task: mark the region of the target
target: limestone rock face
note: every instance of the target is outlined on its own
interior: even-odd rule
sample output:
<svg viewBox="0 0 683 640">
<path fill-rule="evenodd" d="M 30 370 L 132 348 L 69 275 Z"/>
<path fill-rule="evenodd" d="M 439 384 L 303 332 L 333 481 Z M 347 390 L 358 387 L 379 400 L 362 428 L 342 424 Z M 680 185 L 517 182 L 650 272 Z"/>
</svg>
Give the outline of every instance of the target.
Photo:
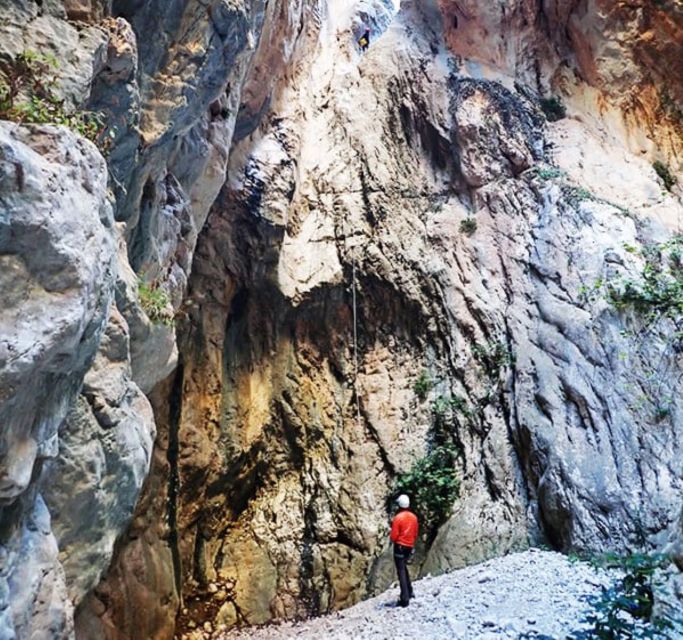
<svg viewBox="0 0 683 640">
<path fill-rule="evenodd" d="M 672 528 L 670 543 L 664 550 L 673 560 L 673 564 L 666 572 L 666 576 L 660 576 L 663 586 L 655 595 L 655 605 L 661 614 L 669 615 L 669 619 L 680 620 L 681 603 L 683 603 L 683 508 L 680 515 Z"/>
<path fill-rule="evenodd" d="M 47 3 L 38 3 L 27 1 L 14 5 L 11 1 L 9 8 L 2 7 L 3 22 L 0 26 L 0 53 L 5 57 L 13 57 L 22 52 L 29 51 L 53 57 L 57 63 L 58 81 L 55 93 L 73 108 L 81 106 L 88 97 L 92 78 L 97 74 L 105 56 L 107 39 L 103 30 L 83 24 L 80 28 L 65 21 L 64 9 L 61 2 Z"/>
<path fill-rule="evenodd" d="M 679 569 L 683 570 L 683 509 L 682 511 L 677 524 L 672 533 L 672 544 L 669 550 L 671 553 Z"/>
<path fill-rule="evenodd" d="M 150 464 L 155 427 L 151 406 L 138 387 L 131 380 L 127 325 L 114 305 L 95 361 L 85 377 L 81 395 L 68 415 L 60 433 L 59 456 L 46 465 L 42 478 L 42 492 L 52 516 L 52 529 L 59 544 L 61 564 L 64 568 L 71 600 L 77 604 L 99 582 L 102 572 L 109 566 L 115 540 L 129 523 Z"/>
<path fill-rule="evenodd" d="M 92 109 L 104 117 L 104 160 L 90 144 L 59 128 L 0 124 L 0 592 L 0 638 L 169 639 L 206 621 L 212 629 L 303 616 L 348 606 L 392 581 L 387 504 L 393 481 L 444 438 L 457 446 L 460 495 L 443 525 L 419 544 L 418 571 L 438 573 L 541 541 L 566 551 L 668 547 L 680 564 L 683 415 L 677 321 L 610 304 L 608 283 L 640 279 L 647 257 L 681 230 L 680 187 L 665 188 L 650 162 L 664 159 L 676 175 L 681 151 L 679 93 L 681 13 L 677 3 L 590 1 L 479 3 L 468 0 L 403 0 L 399 14 L 392 0 L 209 0 L 9 0 L 0 10 L 0 55 L 12 57 L 29 47 L 60 53 L 57 88 L 67 107 Z M 560 96 L 572 117 L 549 125 L 539 107 L 541 97 Z M 371 48 L 360 53 L 356 39 L 369 29 Z M 425 377 L 431 382 L 424 398 L 414 388 Z"/>
<path fill-rule="evenodd" d="M 683 33 L 683 7 L 676 1 L 651 2 L 647 0 L 626 3 L 615 0 L 555 0 L 542 5 L 526 0 L 481 5 L 475 0 L 438 0 L 445 36 L 450 50 L 460 57 L 470 72 L 509 81 L 513 79 L 537 88 L 542 94 L 558 96 L 584 117 L 593 117 L 600 126 L 626 138 L 628 145 L 636 152 L 660 153 L 669 151 L 681 156 L 681 122 L 680 103 L 683 98 L 681 83 L 670 83 L 670 77 L 679 77 L 683 71 L 682 41 Z"/>
<path fill-rule="evenodd" d="M 225 181 L 229 150 L 241 101 L 242 87 L 252 57 L 258 48 L 263 23 L 292 40 L 283 44 L 283 57 L 292 56 L 304 7 L 296 5 L 283 12 L 274 2 L 201 3 L 203 2 L 147 3 L 113 2 L 114 16 L 101 24 L 110 33 L 106 60 L 93 84 L 88 106 L 106 114 L 113 142 L 107 158 L 117 203 L 116 216 L 124 226 L 129 261 L 120 260 L 116 301 L 130 332 L 131 377 L 134 384 L 153 398 L 157 419 L 168 424 L 169 395 L 178 393 L 172 382 L 178 356 L 173 323 L 151 322 L 137 291 L 139 279 L 166 297 L 169 315 L 184 315 L 183 302 L 196 242 L 211 205 Z M 177 455 L 178 444 L 163 429 L 157 438 L 151 479 L 144 499 L 106 579 L 78 609 L 77 633 L 86 637 L 128 638 L 144 629 L 147 637 L 169 637 L 173 632 L 179 592 L 175 544 L 175 520 L 168 510 L 178 497 L 167 457 Z M 260 87 L 261 99 L 268 101 L 268 87 Z"/>
<path fill-rule="evenodd" d="M 0 605 L 8 631 L 15 627 L 20 637 L 33 633 L 67 638 L 73 631 L 72 612 L 109 564 L 115 540 L 128 524 L 150 462 L 154 425 L 148 401 L 142 396 L 173 371 L 177 361 L 174 327 L 149 317 L 150 310 L 139 294 L 139 279 L 166 299 L 164 313 L 171 318 L 182 302 L 196 237 L 214 197 L 223 183 L 230 139 L 239 101 L 239 81 L 250 54 L 249 28 L 258 26 L 260 4 L 227 5 L 218 1 L 210 11 L 199 1 L 154 7 L 105 2 L 30 2 L 11 2 L 2 8 L 2 55 L 12 57 L 28 49 L 57 56 L 57 91 L 68 108 L 89 108 L 106 118 L 107 161 L 119 225 L 115 231 L 107 202 L 107 250 L 99 251 L 99 259 L 111 261 L 114 244 L 121 243 L 117 270 L 111 263 L 106 275 L 107 291 L 82 287 L 83 301 L 99 311 L 97 331 L 87 317 L 72 327 L 82 308 L 74 303 L 63 323 L 47 309 L 48 299 L 36 302 L 32 315 L 42 314 L 62 350 L 55 354 L 61 376 L 44 383 L 43 377 L 51 374 L 49 358 L 26 373 L 26 398 L 45 384 L 49 397 L 33 393 L 36 410 L 41 414 L 32 428 L 45 430 L 45 442 L 19 434 L 13 424 L 22 413 L 18 405 L 7 410 L 13 418 L 2 426 L 9 443 L 5 477 L 8 494 L 28 494 L 25 500 L 2 518 L 5 541 L 13 549 L 2 570 L 3 580 L 14 575 L 21 544 L 44 545 L 43 564 L 52 563 L 45 585 L 55 594 L 44 615 L 36 615 L 31 601 L 40 585 L 13 577 Z M 73 174 L 86 173 L 82 183 L 93 195 L 74 207 L 72 225 L 81 224 L 80 235 L 65 233 L 58 250 L 65 254 L 63 263 L 87 264 L 97 235 L 90 228 L 81 206 L 97 212 L 94 200 L 106 201 L 107 176 L 102 158 L 93 150 L 88 158 L 92 176 L 80 166 L 80 156 L 74 150 L 60 157 L 64 175 L 29 176 L 16 153 L 7 162 L 7 183 L 20 192 L 30 177 L 32 190 L 48 192 L 59 184 L 69 199 L 78 198 L 69 184 Z M 15 275 L 2 288 L 3 298 L 14 295 L 20 303 L 32 286 L 27 274 L 17 271 L 15 250 L 6 257 Z M 41 537 L 30 538 L 16 528 L 34 512 L 39 513 Z M 77 394 L 102 334 L 105 338 L 78 400 Z M 55 258 L 45 270 L 56 269 L 50 278 L 66 277 L 68 269 Z M 25 325 L 26 336 L 40 353 L 37 326 Z M 40 241 L 38 224 L 27 231 L 27 244 Z M 34 488 L 42 482 L 52 520 Z M 41 465 L 32 462 L 53 455 L 41 479 Z M 173 60 L 166 51 L 170 40 L 178 42 Z M 46 137 L 32 135 L 32 143 L 48 146 Z M 227 96 L 225 88 L 232 77 L 237 88 Z M 172 98 L 167 90 L 174 82 L 177 89 Z M 40 575 L 34 564 L 24 570 Z M 64 309 L 73 301 L 62 295 Z M 107 310 L 111 319 L 103 335 Z M 116 280 L 116 306 L 111 306 Z M 154 113 L 164 122 L 161 132 Z M 20 346 L 8 341 L 10 351 Z"/>
<path fill-rule="evenodd" d="M 112 209 L 106 197 L 106 166 L 93 145 L 60 128 L 35 126 L 30 128 L 4 123 L 0 124 L 0 262 L 0 285 L 3 303 L 0 313 L 0 394 L 1 453 L 0 461 L 1 581 L 2 637 L 28 637 L 36 631 L 52 629 L 56 638 L 68 633 L 71 615 L 62 569 L 57 560 L 57 545 L 50 527 L 50 515 L 39 492 L 38 479 L 44 462 L 59 455 L 58 429 L 74 401 L 95 354 L 113 294 L 115 250 Z"/>
<path fill-rule="evenodd" d="M 106 18 L 100 25 L 108 34 L 107 55 L 92 84 L 88 107 L 105 114 L 111 142 L 108 162 L 117 203 L 116 219 L 124 222 L 130 265 L 138 278 L 168 298 L 171 317 L 179 308 L 184 297 L 196 240 L 212 203 L 224 181 L 229 147 L 240 100 L 242 80 L 263 18 L 262 1 L 230 3 L 212 2 L 210 8 L 201 2 L 114 2 L 112 9 L 116 17 Z M 150 326 L 136 304 L 124 306 L 123 313 L 130 327 L 134 381 L 146 392 L 170 374 L 178 363 L 174 329 L 170 324 Z"/>
<path fill-rule="evenodd" d="M 152 469 L 133 519 L 122 538 L 118 540 L 113 561 L 104 578 L 82 601 L 75 620 L 77 638 L 173 638 L 176 614 L 179 606 L 179 598 L 174 563 L 173 535 L 168 521 L 170 467 L 168 461 L 168 435 L 162 428 L 156 440 L 151 465 Z M 155 413 L 157 424 L 167 424 L 167 416 L 162 410 Z M 170 390 L 168 386 L 160 385 L 156 393 L 166 399 Z M 152 397 L 156 405 L 159 398 Z"/>
<path fill-rule="evenodd" d="M 461 493 L 453 514 L 421 556 L 423 572 L 440 572 L 541 540 L 565 549 L 594 550 L 663 544 L 681 501 L 680 382 L 666 372 L 679 366 L 671 341 L 674 326 L 659 323 L 642 349 L 641 319 L 614 311 L 603 295 L 584 295 L 598 279 L 637 277 L 643 266 L 636 249 L 670 237 L 669 225 L 682 212 L 679 200 L 663 192 L 649 163 L 631 154 L 622 142 L 575 122 L 546 126 L 528 93 L 470 75 L 468 67 L 445 54 L 433 4 L 405 3 L 398 18 L 362 59 L 353 47 L 354 13 L 340 3 L 330 5 L 329 30 L 302 44 L 312 52 L 296 59 L 255 130 L 251 108 L 244 136 L 233 145 L 227 182 L 200 236 L 180 345 L 184 363 L 174 382 L 181 401 L 167 427 L 179 450 L 170 456 L 172 476 L 177 474 L 177 563 L 186 611 L 178 618 L 181 632 L 202 617 L 227 626 L 309 614 L 348 605 L 390 581 L 385 502 L 393 478 L 426 453 L 438 417 L 462 452 Z M 628 212 L 596 169 L 603 166 L 629 184 Z M 456 395 L 465 401 L 460 410 L 434 416 L 438 401 Z M 423 370 L 435 383 L 424 403 L 412 389 Z M 666 419 L 658 421 L 659 379 L 668 384 Z"/>
</svg>

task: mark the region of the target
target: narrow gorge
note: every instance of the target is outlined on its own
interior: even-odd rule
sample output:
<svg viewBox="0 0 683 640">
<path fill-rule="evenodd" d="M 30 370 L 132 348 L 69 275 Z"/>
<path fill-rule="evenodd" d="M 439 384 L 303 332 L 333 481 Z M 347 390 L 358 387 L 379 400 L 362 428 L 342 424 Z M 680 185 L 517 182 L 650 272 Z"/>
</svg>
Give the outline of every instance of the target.
<svg viewBox="0 0 683 640">
<path fill-rule="evenodd" d="M 418 544 L 414 572 L 433 576 L 536 546 L 576 555 L 648 553 L 667 557 L 655 606 L 683 622 L 683 7 L 672 0 L 309 0 L 0 0 L 0 639 L 156 640 L 216 638 L 225 630 L 334 612 L 386 591 L 395 578 L 387 528 L 397 480 L 442 444 L 450 451 L 459 495 Z M 366 28 L 371 36 L 367 52 L 357 44 Z"/>
</svg>

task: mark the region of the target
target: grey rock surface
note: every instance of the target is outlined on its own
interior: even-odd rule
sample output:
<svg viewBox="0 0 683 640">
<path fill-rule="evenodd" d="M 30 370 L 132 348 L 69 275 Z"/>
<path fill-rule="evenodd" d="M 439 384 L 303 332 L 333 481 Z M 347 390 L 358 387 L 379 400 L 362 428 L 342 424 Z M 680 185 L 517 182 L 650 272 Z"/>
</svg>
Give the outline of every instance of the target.
<svg viewBox="0 0 683 640">
<path fill-rule="evenodd" d="M 96 359 L 86 375 L 80 397 L 67 416 L 59 435 L 59 455 L 45 465 L 41 481 L 41 491 L 52 516 L 52 529 L 60 550 L 60 560 L 65 572 L 71 601 L 78 604 L 98 582 L 111 561 L 115 541 L 130 522 L 141 489 L 149 470 L 155 431 L 155 423 L 149 401 L 131 380 L 129 342 L 126 324 L 116 307 L 112 306 L 109 318 Z"/>
<path fill-rule="evenodd" d="M 9 583 L 9 591 L 3 588 L 0 610 L 11 608 L 11 625 L 2 632 L 10 635 L 14 627 L 20 639 L 50 628 L 65 637 L 72 626 L 69 601 L 64 598 L 65 586 L 48 512 L 36 486 L 44 461 L 59 455 L 58 430 L 78 394 L 85 375 L 95 356 L 113 293 L 115 272 L 112 207 L 106 196 L 106 165 L 93 145 L 62 128 L 41 126 L 25 127 L 0 122 L 0 290 L 3 303 L 0 313 L 0 508 L 3 579 Z"/>
<path fill-rule="evenodd" d="M 30 442 L 13 446 L 12 466 L 7 473 L 7 484 L 18 484 L 17 495 L 41 474 L 38 466 L 32 480 L 32 457 L 56 456 L 42 479 L 69 584 L 69 595 L 76 606 L 106 568 L 116 539 L 128 522 L 149 464 L 154 426 L 149 405 L 140 392 L 148 393 L 175 369 L 178 355 L 173 324 L 152 318 L 139 294 L 139 280 L 166 297 L 169 317 L 178 310 L 185 294 L 196 239 L 210 207 L 224 181 L 229 147 L 239 105 L 242 79 L 257 43 L 265 6 L 262 2 L 226 3 L 179 2 L 137 3 L 79 0 L 40 2 L 17 0 L 3 5 L 0 54 L 8 58 L 28 49 L 57 56 L 57 90 L 68 109 L 88 109 L 101 113 L 106 119 L 105 137 L 109 184 L 116 198 L 115 215 L 122 222 L 115 233 L 109 218 L 109 250 L 121 231 L 129 242 L 120 244 L 116 297 L 105 339 L 79 399 L 74 403 L 88 363 L 79 371 L 64 370 L 64 385 L 70 384 L 67 394 L 57 383 L 53 390 L 63 401 L 56 409 L 48 399 L 39 405 L 52 419 L 49 441 L 40 445 L 50 451 L 36 453 Z M 101 326 L 111 299 L 114 269 L 108 275 L 108 296 L 90 295 L 102 308 Z M 65 236 L 74 261 L 79 260 L 79 241 Z M 104 198 L 106 179 L 92 187 Z M 26 274 L 16 273 L 12 285 L 20 285 Z M 92 342 L 88 356 L 92 361 L 99 333 Z M 19 520 L 32 498 L 14 514 Z M 63 358 L 74 345 L 65 341 Z M 99 155 L 92 166 L 105 167 Z M 36 181 L 35 189 L 52 187 Z M 69 180 L 58 180 L 68 190 Z M 17 173 L 18 185 L 25 174 Z M 71 158 L 62 160 L 68 169 Z"/>
<path fill-rule="evenodd" d="M 25 2 L 16 7 L 2 8 L 3 19 L 0 25 L 0 56 L 14 58 L 17 54 L 29 51 L 53 58 L 56 68 L 53 70 L 57 78 L 56 95 L 65 101 L 66 106 L 72 109 L 82 106 L 89 96 L 92 78 L 98 73 L 106 55 L 107 43 L 106 31 L 95 26 L 71 24 L 65 20 L 66 16 L 61 2 L 54 2 L 56 10 L 51 8 L 51 3 L 43 3 Z"/>
<path fill-rule="evenodd" d="M 66 578 L 58 558 L 58 546 L 52 531 L 49 511 L 40 495 L 27 497 L 13 537 L 4 540 L 0 551 L 2 558 L 0 585 L 3 598 L 1 606 L 4 615 L 0 619 L 0 636 L 5 640 L 39 637 L 60 638 L 74 638 L 73 606 L 68 596 Z"/>
<path fill-rule="evenodd" d="M 673 528 L 671 538 L 671 543 L 667 550 L 667 552 L 671 554 L 676 564 L 681 571 L 683 571 L 683 508 L 679 517 Z"/>
<path fill-rule="evenodd" d="M 94 81 L 89 106 L 107 113 L 114 137 L 108 164 L 117 201 L 117 219 L 124 222 L 130 265 L 121 264 L 116 300 L 130 330 L 132 381 L 155 399 L 156 416 L 168 416 L 169 397 L 157 391 L 176 392 L 167 379 L 178 364 L 174 327 L 149 320 L 137 293 L 139 279 L 165 294 L 179 320 L 186 311 L 181 305 L 186 292 L 196 241 L 212 204 L 225 181 L 229 149 L 242 99 L 242 89 L 253 55 L 277 40 L 265 38 L 261 47 L 261 26 L 266 20 L 288 39 L 296 37 L 302 6 L 285 11 L 289 27 L 279 30 L 281 6 L 260 2 L 213 3 L 191 2 L 113 3 L 117 21 L 108 23 L 111 36 L 106 65 Z M 127 638 L 136 632 L 171 636 L 178 603 L 178 562 L 175 549 L 175 522 L 168 509 L 170 489 L 176 481 L 169 467 L 168 432 L 158 436 L 149 486 L 126 539 L 105 579 L 79 609 L 77 628 L 88 637 Z M 265 101 L 276 75 L 258 88 Z M 295 50 L 285 45 L 285 59 Z"/>
<path fill-rule="evenodd" d="M 668 554 L 673 560 L 673 564 L 660 579 L 663 584 L 661 589 L 655 593 L 655 606 L 658 613 L 669 615 L 675 619 L 680 619 L 682 628 L 683 626 L 683 581 L 683 508 L 680 516 L 673 526 L 669 543 L 664 549 L 664 553 Z"/>
<path fill-rule="evenodd" d="M 113 290 L 113 266 L 112 209 L 106 198 L 106 168 L 94 146 L 63 129 L 44 127 L 25 128 L 3 123 L 0 129 L 2 149 L 2 200 L 0 242 L 3 264 L 2 342 L 0 379 L 3 390 L 0 408 L 3 423 L 2 502 L 8 506 L 25 491 L 31 479 L 34 460 L 55 455 L 57 429 L 80 386 L 79 372 L 82 378 L 94 355 Z"/>
</svg>

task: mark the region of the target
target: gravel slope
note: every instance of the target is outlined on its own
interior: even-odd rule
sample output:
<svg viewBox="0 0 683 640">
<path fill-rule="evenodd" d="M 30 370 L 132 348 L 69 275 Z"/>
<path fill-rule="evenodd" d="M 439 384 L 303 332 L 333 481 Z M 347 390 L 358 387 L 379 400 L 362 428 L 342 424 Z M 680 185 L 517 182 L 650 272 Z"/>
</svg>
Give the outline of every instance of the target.
<svg viewBox="0 0 683 640">
<path fill-rule="evenodd" d="M 596 570 L 588 564 L 570 561 L 560 553 L 532 550 L 492 560 L 482 564 L 437 577 L 427 577 L 414 583 L 416 597 L 407 609 L 395 607 L 399 589 L 393 588 L 381 595 L 341 612 L 295 624 L 288 623 L 255 629 L 235 630 L 221 636 L 222 640 L 283 640 L 293 638 L 316 640 L 414 640 L 460 639 L 485 640 L 512 638 L 531 632 L 551 638 L 564 638 L 567 633 L 581 627 L 580 622 L 587 608 L 581 597 L 600 592 L 600 587 L 610 582 L 609 573 Z"/>
</svg>

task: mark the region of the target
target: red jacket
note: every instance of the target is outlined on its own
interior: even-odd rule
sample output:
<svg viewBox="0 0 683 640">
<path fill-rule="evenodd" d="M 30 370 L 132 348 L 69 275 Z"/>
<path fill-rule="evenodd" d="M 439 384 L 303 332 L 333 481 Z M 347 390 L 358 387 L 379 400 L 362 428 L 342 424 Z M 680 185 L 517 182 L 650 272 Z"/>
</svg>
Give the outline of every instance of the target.
<svg viewBox="0 0 683 640">
<path fill-rule="evenodd" d="M 391 541 L 400 545 L 414 548 L 418 533 L 418 521 L 416 515 L 407 509 L 403 509 L 393 518 L 390 536 Z"/>
</svg>

